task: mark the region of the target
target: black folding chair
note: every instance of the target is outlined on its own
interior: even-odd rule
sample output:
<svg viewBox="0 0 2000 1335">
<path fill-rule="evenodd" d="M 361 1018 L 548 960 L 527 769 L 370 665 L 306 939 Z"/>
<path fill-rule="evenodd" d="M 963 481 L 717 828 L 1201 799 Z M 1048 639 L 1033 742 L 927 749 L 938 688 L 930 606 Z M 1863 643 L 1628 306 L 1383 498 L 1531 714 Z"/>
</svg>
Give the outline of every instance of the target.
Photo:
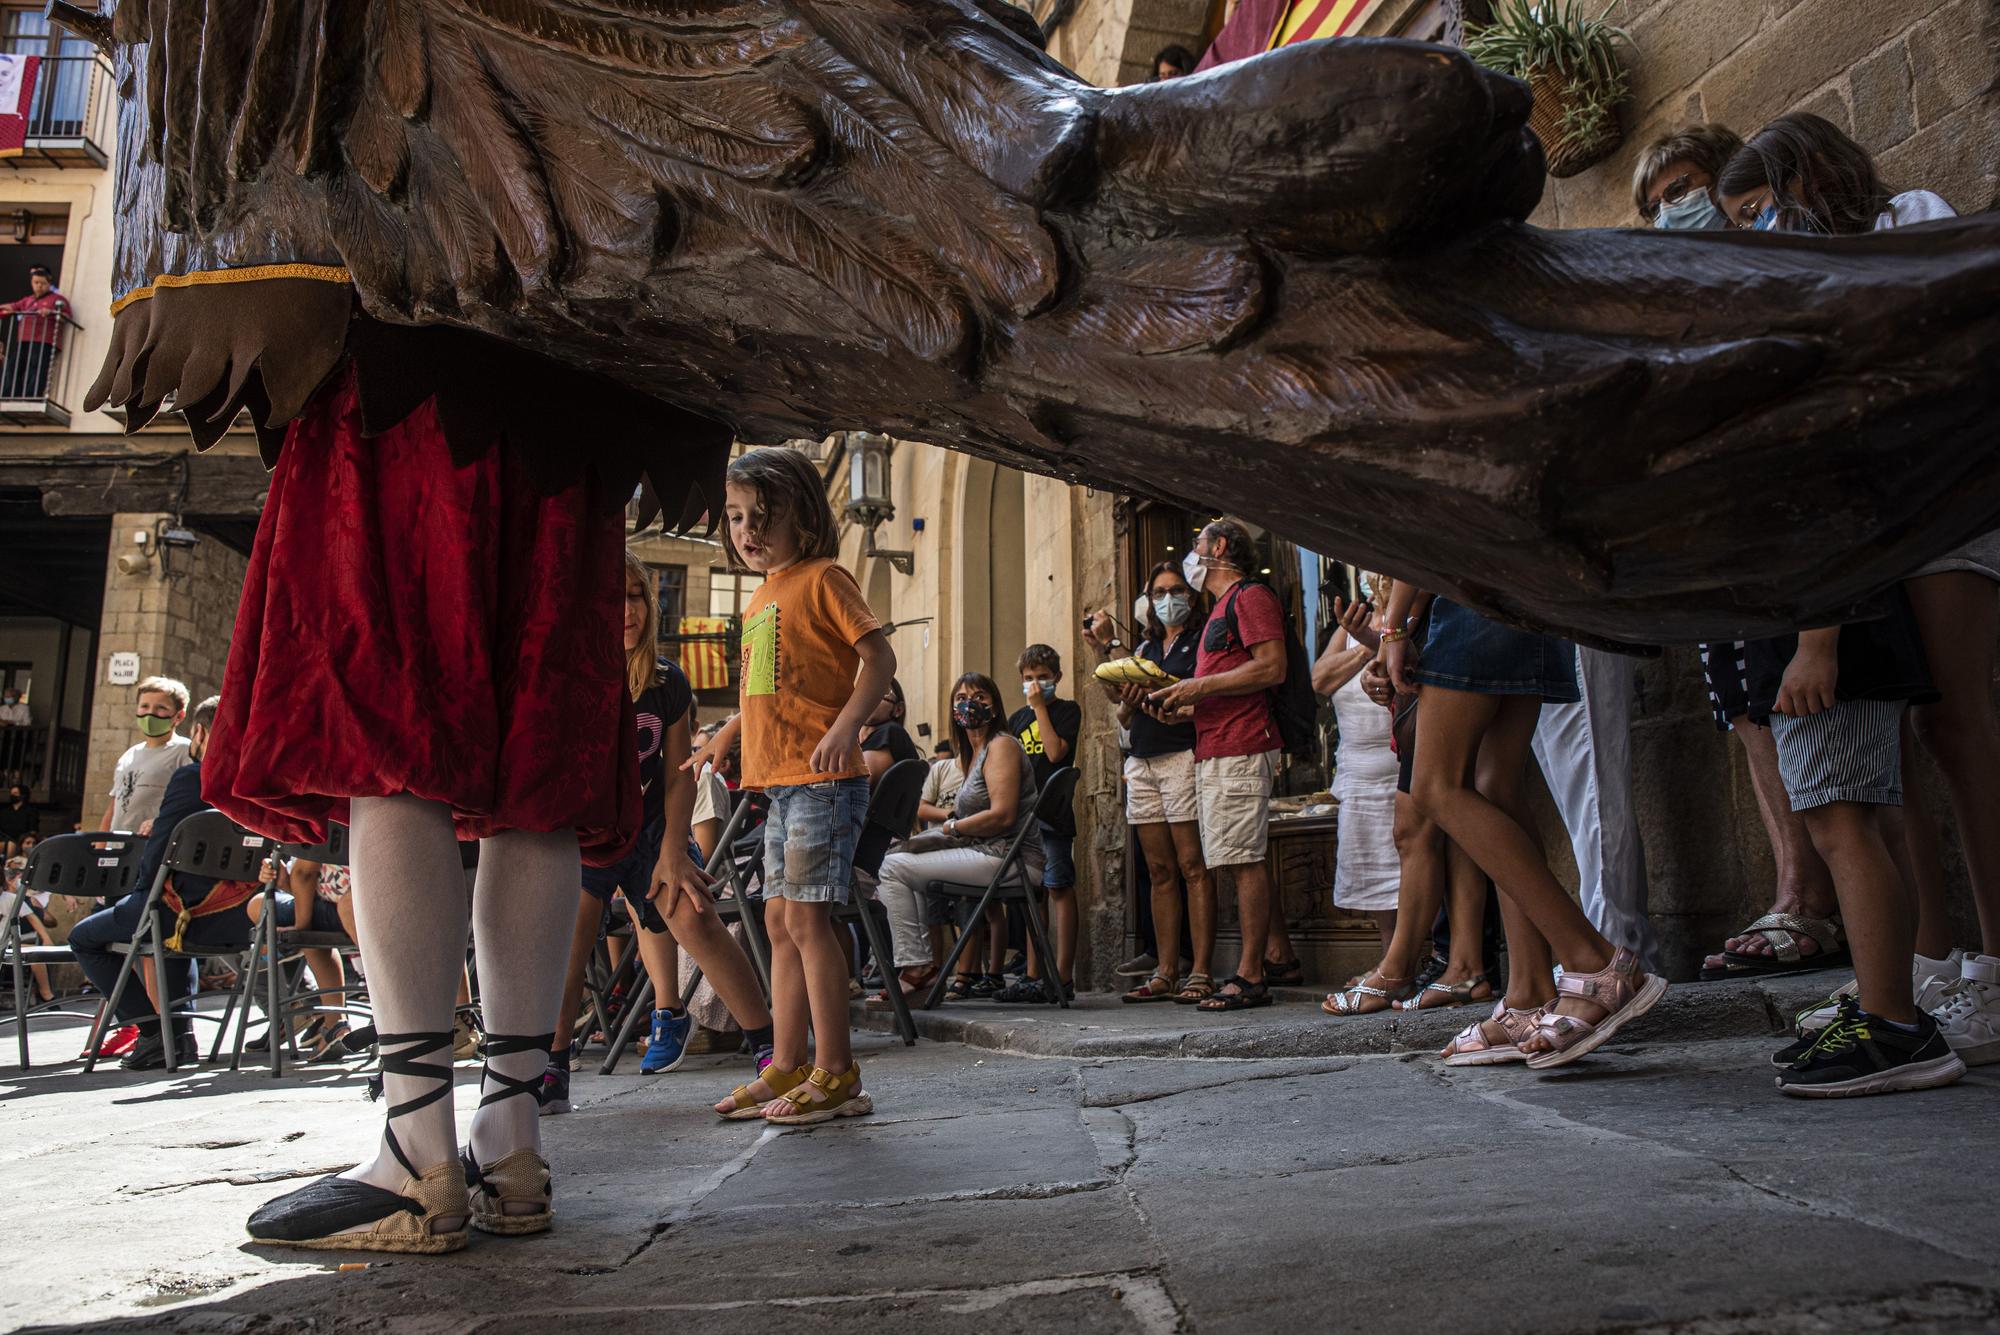
<svg viewBox="0 0 2000 1335">
<path fill-rule="evenodd" d="M 753 966 L 767 999 L 770 991 L 769 948 L 761 927 L 761 901 L 748 894 L 750 884 L 762 881 L 762 830 L 745 833 L 745 827 L 768 811 L 768 800 L 760 793 L 743 791 L 735 793 L 732 808 L 704 870 L 718 893 L 712 907 L 723 924 L 742 921 Z M 655 994 L 649 976 L 640 971 L 616 1033 L 600 1067 L 600 1075 L 612 1075 L 631 1042 L 642 1017 L 650 1017 Z M 689 1004 L 703 976 L 697 966 L 681 996 L 683 1009 Z M 727 898 L 718 895 L 725 886 L 732 892 Z"/>
<path fill-rule="evenodd" d="M 283 1075 L 286 1048 L 295 1062 L 302 1062 L 291 1023 L 296 1015 L 347 1014 L 349 993 L 366 992 L 365 983 L 343 984 L 337 987 L 300 987 L 297 970 L 302 968 L 302 951 L 321 948 L 349 955 L 359 947 L 345 932 L 317 932 L 297 924 L 309 915 L 309 906 L 294 905 L 295 921 L 293 928 L 277 927 L 277 888 L 275 882 L 264 887 L 261 914 L 252 931 L 251 962 L 239 991 L 240 1006 L 230 1070 L 240 1069 L 258 973 L 261 967 L 265 988 L 266 1041 L 272 1078 Z M 280 845 L 272 855 L 326 864 L 349 865 L 349 831 L 344 825 L 330 824 L 327 839 L 319 845 Z M 342 1004 L 325 1004 L 328 993 Z"/>
<path fill-rule="evenodd" d="M 73 833 L 42 840 L 31 853 L 16 896 L 0 932 L 0 964 L 13 967 L 15 1012 L 0 1020 L 17 1024 L 20 1070 L 30 1068 L 28 1026 L 30 1018 L 96 1018 L 97 1010 L 68 1009 L 62 997 L 30 1008 L 27 1003 L 28 971 L 31 965 L 74 963 L 75 957 L 68 945 L 26 944 L 24 920 L 29 893 L 59 894 L 87 900 L 99 898 L 115 901 L 131 891 L 146 840 L 134 834 L 97 834 Z"/>
<path fill-rule="evenodd" d="M 1030 883 L 1023 859 L 1028 839 L 1039 838 L 1040 822 L 1048 814 L 1067 809 L 1080 776 L 1075 766 L 1065 766 L 1054 774 L 1038 796 L 1032 812 L 1012 841 L 990 881 L 986 885 L 938 880 L 926 882 L 927 892 L 963 902 L 977 901 L 973 910 L 959 920 L 959 933 L 923 1006 L 927 1011 L 939 1005 L 956 962 L 970 941 L 970 927 L 982 921 L 989 905 L 996 902 L 1020 901 L 1044 976 L 1044 987 L 1063 1009 L 1070 1005 L 1055 966 L 1056 957 L 1037 902 L 1042 886 Z"/>
<path fill-rule="evenodd" d="M 92 1031 L 84 1071 L 93 1071 L 105 1022 L 113 1015 L 142 952 L 153 962 L 166 1070 L 177 1066 L 175 1017 L 215 1021 L 219 1018 L 199 1013 L 194 994 L 178 1005 L 170 1004 L 166 963 L 170 960 L 233 959 L 243 973 L 251 966 L 243 958 L 251 949 L 250 943 L 167 950 L 158 911 L 168 875 L 174 872 L 232 882 L 258 881 L 262 862 L 276 850 L 275 842 L 243 830 L 218 811 L 208 810 L 187 817 L 175 828 L 165 857 L 154 877 L 139 923 L 129 942 L 114 944 L 111 949 L 124 956 L 117 979 Z M 221 1017 L 209 1060 L 218 1058 L 221 1042 L 241 996 L 240 985 Z"/>
<path fill-rule="evenodd" d="M 863 831 L 857 842 L 853 863 L 855 869 L 875 877 L 894 841 L 909 837 L 914 827 L 918 807 L 929 768 L 921 759 L 899 761 L 886 770 L 874 787 Z M 887 909 L 873 896 L 862 898 L 857 889 L 847 904 L 834 913 L 834 922 L 857 922 L 883 975 L 884 985 L 906 1046 L 915 1045 L 916 1027 L 895 969 Z"/>
</svg>

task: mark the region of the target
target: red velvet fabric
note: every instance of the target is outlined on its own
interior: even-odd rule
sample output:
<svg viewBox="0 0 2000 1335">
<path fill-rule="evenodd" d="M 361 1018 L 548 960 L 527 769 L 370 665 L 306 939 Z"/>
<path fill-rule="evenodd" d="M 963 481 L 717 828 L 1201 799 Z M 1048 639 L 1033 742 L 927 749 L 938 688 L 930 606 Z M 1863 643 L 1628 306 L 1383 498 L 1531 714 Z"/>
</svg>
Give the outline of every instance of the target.
<svg viewBox="0 0 2000 1335">
<path fill-rule="evenodd" d="M 365 438 L 351 366 L 292 424 L 273 476 L 248 570 L 203 779 L 205 799 L 248 828 L 286 841 L 317 842 L 330 821 L 346 822 L 350 797 L 409 794 L 450 804 L 461 840 L 508 831 L 577 830 L 588 863 L 605 864 L 623 856 L 639 830 L 640 792 L 622 645 L 623 513 L 588 480 L 551 495 L 537 492 L 515 453 L 500 443 L 468 467 L 455 467 L 431 401 L 379 436 Z"/>
</svg>

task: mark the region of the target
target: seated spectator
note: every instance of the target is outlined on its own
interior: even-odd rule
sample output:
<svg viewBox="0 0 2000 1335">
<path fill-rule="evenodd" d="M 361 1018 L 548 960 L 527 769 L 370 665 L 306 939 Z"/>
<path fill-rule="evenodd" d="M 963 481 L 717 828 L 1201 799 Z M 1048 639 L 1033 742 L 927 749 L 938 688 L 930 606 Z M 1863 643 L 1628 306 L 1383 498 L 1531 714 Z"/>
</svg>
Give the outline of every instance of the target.
<svg viewBox="0 0 2000 1335">
<path fill-rule="evenodd" d="M 52 272 L 38 263 L 29 268 L 30 294 L 0 306 L 0 315 L 13 317 L 7 340 L 7 355 L 4 368 L 0 368 L 0 398 L 40 398 L 46 394 L 48 381 L 56 357 L 60 351 L 70 314 L 68 299 L 54 287 Z"/>
<path fill-rule="evenodd" d="M 275 895 L 275 915 L 278 928 L 355 937 L 351 900 L 351 872 L 347 866 L 294 859 L 281 866 L 269 860 L 264 865 L 264 883 L 280 882 L 290 888 Z M 340 951 L 320 946 L 301 951 L 315 989 L 315 1005 L 339 1005 L 346 973 Z M 311 1061 L 330 1060 L 352 1055 L 344 1042 L 351 1030 L 341 1016 L 316 1015 L 297 1039 Z M 244 905 L 253 924 L 262 917 L 262 896 Z M 245 1046 L 260 1051 L 268 1049 L 269 1033 Z M 309 906 L 302 924 L 298 904 L 302 900 Z"/>
<path fill-rule="evenodd" d="M 152 820 L 161 806 L 170 776 L 191 761 L 190 740 L 177 734 L 192 699 L 188 687 L 176 680 L 156 676 L 140 681 L 136 687 L 135 723 L 143 738 L 123 753 L 115 769 L 111 800 L 99 829 L 148 836 Z"/>
<path fill-rule="evenodd" d="M 959 789 L 964 781 L 964 772 L 953 750 L 952 741 L 942 738 L 936 745 L 918 808 L 920 830 L 936 829 L 953 815 L 952 807 Z"/>
<path fill-rule="evenodd" d="M 20 693 L 16 688 L 9 686 L 0 695 L 0 726 L 16 726 L 25 727 L 32 725 L 32 717 L 28 704 L 20 698 Z"/>
<path fill-rule="evenodd" d="M 998 685 L 981 673 L 966 673 L 953 685 L 951 735 L 955 754 L 966 775 L 940 831 L 911 840 L 910 849 L 891 852 L 882 863 L 877 894 L 889 914 L 898 976 L 889 982 L 913 997 L 926 991 L 937 981 L 935 943 L 927 924 L 933 916 L 924 901 L 927 881 L 944 880 L 976 884 L 989 882 L 1030 813 L 1039 790 L 1033 765 L 1018 741 L 1000 720 Z M 991 966 L 988 980 L 998 991 L 1000 961 L 1006 937 L 996 912 L 985 923 Z M 1041 841 L 1030 838 L 1024 851 L 1023 873 L 1039 877 Z M 977 963 L 976 943 L 971 943 L 964 957 Z"/>
<path fill-rule="evenodd" d="M 135 872 L 134 889 L 113 906 L 82 919 L 71 930 L 67 940 L 80 966 L 101 995 L 108 998 L 116 983 L 121 958 L 109 947 L 129 940 L 138 929 L 151 887 L 180 821 L 209 808 L 201 797 L 201 766 L 220 699 L 212 696 L 196 706 L 189 717 L 188 763 L 175 769 L 150 823 L 151 831 Z M 120 1064 L 127 1070 L 157 1070 L 165 1067 L 164 1042 L 157 1016 L 136 979 L 129 981 L 112 1021 L 138 1028 L 138 1041 Z M 186 945 L 224 947 L 248 942 L 251 922 L 241 906 L 192 918 L 181 938 Z M 167 1010 L 186 999 L 192 992 L 194 961 L 168 961 L 166 980 L 159 980 Z M 174 874 L 173 887 L 184 904 L 199 905 L 218 883 L 206 878 Z M 192 1056 L 196 1051 L 192 1026 L 184 1018 L 177 1022 L 175 1038 L 177 1053 Z"/>
<path fill-rule="evenodd" d="M 1188 75 L 1195 70 L 1197 57 L 1183 45 L 1171 44 L 1157 51 L 1153 59 L 1152 71 L 1147 82 L 1159 82 Z"/>
<path fill-rule="evenodd" d="M 893 764 L 906 760 L 920 760 L 921 754 L 905 727 L 906 708 L 904 694 L 899 682 L 892 678 L 889 688 L 861 727 L 861 754 L 872 787 Z"/>
<path fill-rule="evenodd" d="M 42 945 L 54 945 L 47 917 L 48 893 L 30 894 L 22 890 L 29 854 L 34 842 L 31 834 L 18 844 L 7 843 L 4 870 L 5 893 L 0 893 L 0 923 L 4 923 L 13 912 L 15 895 L 23 895 L 20 909 L 23 940 L 31 933 Z M 45 1003 L 55 1000 L 47 966 L 35 963 L 30 968 L 36 1002 Z"/>
</svg>

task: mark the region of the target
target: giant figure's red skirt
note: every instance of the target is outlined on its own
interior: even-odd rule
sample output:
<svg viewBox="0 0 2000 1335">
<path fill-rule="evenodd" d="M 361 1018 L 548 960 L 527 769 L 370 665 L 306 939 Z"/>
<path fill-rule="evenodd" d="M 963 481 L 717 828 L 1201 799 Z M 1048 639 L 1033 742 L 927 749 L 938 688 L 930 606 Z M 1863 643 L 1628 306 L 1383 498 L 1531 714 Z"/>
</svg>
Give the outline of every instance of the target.
<svg viewBox="0 0 2000 1335">
<path fill-rule="evenodd" d="M 622 646 L 623 528 L 617 503 L 605 505 L 593 480 L 550 494 L 536 491 L 516 454 L 500 443 L 467 467 L 454 465 L 432 401 L 380 436 L 365 437 L 351 366 L 293 423 L 278 461 L 251 557 L 203 777 L 205 798 L 244 826 L 287 842 L 318 842 L 331 822 L 346 822 L 351 797 L 408 794 L 449 804 L 462 840 L 508 831 L 577 830 L 587 862 L 612 862 L 628 848 L 640 823 L 640 796 Z"/>
</svg>

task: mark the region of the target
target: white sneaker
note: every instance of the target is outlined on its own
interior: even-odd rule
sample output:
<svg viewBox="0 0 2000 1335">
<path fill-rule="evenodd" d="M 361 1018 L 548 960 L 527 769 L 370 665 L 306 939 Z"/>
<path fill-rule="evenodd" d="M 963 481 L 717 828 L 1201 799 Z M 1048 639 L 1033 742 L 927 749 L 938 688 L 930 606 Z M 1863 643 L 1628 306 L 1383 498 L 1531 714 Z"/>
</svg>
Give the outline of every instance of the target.
<svg viewBox="0 0 2000 1335">
<path fill-rule="evenodd" d="M 1913 963 L 1913 987 L 1915 1004 L 1919 1010 L 1930 1011 L 1940 1005 L 1946 988 L 1958 980 L 1966 953 L 1963 949 L 1953 948 L 1943 960 L 1937 960 L 1916 953 Z"/>
<path fill-rule="evenodd" d="M 1967 1066 L 2000 1062 L 2000 958 L 1976 954 L 1963 957 L 1961 976 L 1944 989 L 1941 1002 L 1932 1011 L 1948 1044 Z"/>
<path fill-rule="evenodd" d="M 1795 1030 L 1800 1037 L 1810 1037 L 1828 1027 L 1837 1016 L 1841 999 L 1852 996 L 1858 998 L 1859 988 L 1858 979 L 1850 979 L 1821 1002 L 1798 1013 L 1795 1017 Z"/>
</svg>

